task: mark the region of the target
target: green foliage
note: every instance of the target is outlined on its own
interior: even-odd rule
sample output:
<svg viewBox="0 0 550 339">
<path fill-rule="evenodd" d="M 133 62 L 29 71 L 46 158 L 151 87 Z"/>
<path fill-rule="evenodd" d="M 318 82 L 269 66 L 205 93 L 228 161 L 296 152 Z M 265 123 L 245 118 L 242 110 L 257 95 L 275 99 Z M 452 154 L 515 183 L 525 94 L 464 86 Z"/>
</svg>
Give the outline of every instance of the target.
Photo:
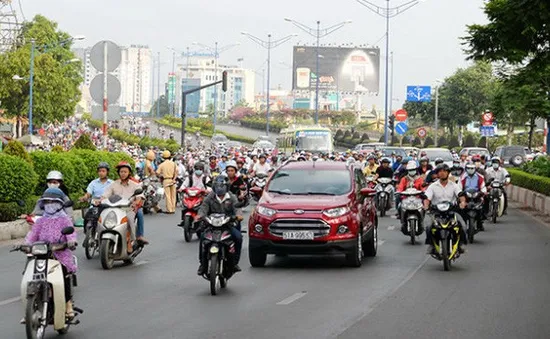
<svg viewBox="0 0 550 339">
<path fill-rule="evenodd" d="M 512 184 L 521 187 L 550 196 L 550 178 L 527 173 L 519 169 L 510 168 L 508 170 L 511 176 L 511 180 Z"/>
<path fill-rule="evenodd" d="M 23 144 L 20 142 L 16 140 L 10 140 L 6 146 L 4 147 L 3 152 L 4 154 L 16 156 L 32 164 L 32 161 L 30 157 Z"/>
<path fill-rule="evenodd" d="M 529 162 L 527 162 L 524 164 L 522 169 L 526 172 L 532 174 L 549 178 L 550 176 L 550 158 L 549 158 L 545 156 L 536 157 L 538 158 L 533 161 Z"/>
<path fill-rule="evenodd" d="M 33 191 L 38 181 L 38 178 L 30 163 L 18 157 L 5 154 L 0 154 L 0 173 L 3 173 L 0 177 L 0 202 L 15 202 L 24 201 Z"/>
<path fill-rule="evenodd" d="M 334 137 L 334 139 L 338 141 L 342 140 L 344 136 L 344 132 L 340 129 L 338 129 L 335 134 Z"/>
<path fill-rule="evenodd" d="M 186 132 L 194 132 L 198 131 L 204 136 L 208 137 L 212 137 L 213 133 L 213 127 L 209 121 L 208 123 L 203 122 L 207 119 L 189 119 L 200 121 L 194 124 L 194 127 L 187 126 Z M 255 142 L 255 139 L 244 136 L 238 135 L 217 131 L 217 133 L 223 134 L 231 140 L 238 141 L 251 144 Z M 155 121 L 162 125 L 174 128 L 181 129 L 181 119 L 177 118 L 172 118 L 168 119 L 164 119 Z M 174 141 L 169 140 L 168 142 L 172 143 L 172 147 L 177 146 L 176 152 L 179 149 L 179 145 Z M 200 129 L 200 125 L 206 127 L 206 129 Z M 209 126 L 212 126 L 211 130 L 208 129 Z M 175 152 L 168 148 L 173 154 Z"/>
<path fill-rule="evenodd" d="M 487 146 L 487 138 L 484 136 L 483 136 L 478 140 L 477 147 L 484 148 Z"/>
<path fill-rule="evenodd" d="M 434 146 L 435 142 L 434 144 L 434 139 L 430 136 L 429 136 L 425 138 L 424 145 L 425 148 L 430 146 Z"/>
<path fill-rule="evenodd" d="M 449 143 L 449 147 L 451 148 L 460 147 L 460 144 L 457 136 L 454 135 L 450 137 Z"/>
<path fill-rule="evenodd" d="M 444 145 L 448 145 L 449 143 L 446 137 L 444 136 L 438 138 L 438 146 L 442 147 Z"/>
<path fill-rule="evenodd" d="M 361 142 L 364 143 L 368 143 L 370 140 L 370 138 L 368 134 L 367 133 L 363 133 L 361 137 Z"/>
<path fill-rule="evenodd" d="M 469 135 L 467 135 L 463 143 L 463 147 L 475 147 L 475 143 L 476 145 L 474 138 L 470 133 Z"/>
<path fill-rule="evenodd" d="M 77 192 L 82 191 L 82 183 L 79 169 L 75 168 L 71 160 L 67 155 L 63 154 L 38 151 L 30 153 L 34 164 L 34 169 L 39 178 L 38 184 L 35 189 L 35 194 L 40 196 L 47 187 L 46 182 L 46 177 L 49 172 L 55 170 L 59 171 L 63 174 L 64 184 L 66 185 L 70 192 Z"/>
<path fill-rule="evenodd" d="M 244 118 L 240 120 L 241 126 L 254 129 L 262 130 L 266 130 L 266 122 L 265 118 L 257 117 L 247 117 L 249 118 Z M 270 120 L 270 130 L 274 132 L 279 133 L 283 129 L 288 127 L 288 124 L 280 121 L 274 120 Z"/>
<path fill-rule="evenodd" d="M 77 149 L 84 149 L 91 150 L 95 151 L 96 149 L 95 145 L 93 143 L 88 134 L 82 134 L 77 140 L 74 144 L 73 147 Z"/>
<path fill-rule="evenodd" d="M 65 152 L 64 148 L 60 145 L 58 145 L 54 146 L 51 150 L 51 152 L 56 153 L 61 153 Z"/>
<path fill-rule="evenodd" d="M 414 138 L 412 144 L 412 146 L 417 147 L 421 146 L 421 140 L 418 136 Z"/>
<path fill-rule="evenodd" d="M 24 23 L 18 40 L 27 42 L 23 45 L 0 55 L 0 100 L 8 116 L 21 116 L 27 114 L 29 99 L 29 86 L 28 81 L 13 81 L 12 76 L 17 75 L 29 80 L 30 72 L 29 62 L 31 53 L 31 39 L 36 41 L 34 64 L 34 90 L 33 98 L 34 122 L 37 126 L 42 123 L 60 121 L 73 114 L 81 95 L 79 86 L 82 81 L 80 62 L 68 62 L 75 58 L 70 42 L 61 44 L 64 41 L 70 41 L 69 34 L 57 30 L 57 24 L 38 14 L 32 21 Z"/>
<path fill-rule="evenodd" d="M 167 99 L 165 95 L 161 95 L 158 99 L 153 102 L 150 112 L 152 117 L 165 117 L 169 116 L 170 112 L 170 107 Z M 157 100 L 158 102 L 159 112 L 157 112 Z"/>
</svg>

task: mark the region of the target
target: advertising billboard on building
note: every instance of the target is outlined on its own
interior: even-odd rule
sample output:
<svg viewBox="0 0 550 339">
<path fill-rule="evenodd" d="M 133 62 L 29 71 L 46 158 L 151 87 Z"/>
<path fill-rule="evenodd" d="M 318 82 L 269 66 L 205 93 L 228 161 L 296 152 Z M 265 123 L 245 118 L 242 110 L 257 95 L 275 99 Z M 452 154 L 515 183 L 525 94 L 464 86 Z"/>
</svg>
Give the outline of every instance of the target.
<svg viewBox="0 0 550 339">
<path fill-rule="evenodd" d="M 319 76 L 319 88 L 323 91 L 358 92 L 378 93 L 379 87 L 380 49 L 376 48 L 319 47 L 319 75 L 316 74 L 316 47 L 308 46 L 295 46 L 293 50 L 293 90 L 315 90 L 317 77 Z"/>
<path fill-rule="evenodd" d="M 167 89 L 168 95 L 168 103 L 172 104 L 173 103 L 175 102 L 176 81 L 176 75 L 172 73 L 169 73 L 168 84 L 168 91 Z"/>
<path fill-rule="evenodd" d="M 196 118 L 199 116 L 200 96 L 200 92 L 194 92 L 186 96 L 186 112 L 188 118 Z M 188 79 L 184 78 L 186 79 L 182 79 L 182 90 L 185 91 L 189 90 L 194 89 L 201 86 L 201 82 L 200 79 Z"/>
</svg>

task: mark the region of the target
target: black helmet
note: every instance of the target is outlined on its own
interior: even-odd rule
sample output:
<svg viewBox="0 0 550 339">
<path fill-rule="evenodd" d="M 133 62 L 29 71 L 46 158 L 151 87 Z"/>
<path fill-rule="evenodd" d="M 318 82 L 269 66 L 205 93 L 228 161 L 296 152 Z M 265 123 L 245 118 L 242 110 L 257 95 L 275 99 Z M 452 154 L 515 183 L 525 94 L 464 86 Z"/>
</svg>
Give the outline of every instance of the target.
<svg viewBox="0 0 550 339">
<path fill-rule="evenodd" d="M 106 162 L 100 162 L 97 167 L 97 170 L 102 169 L 102 168 L 107 170 L 108 172 L 110 169 L 110 165 Z"/>
<path fill-rule="evenodd" d="M 194 170 L 199 170 L 203 171 L 204 169 L 204 164 L 200 162 L 196 162 L 198 163 L 195 163 L 194 168 Z"/>
<path fill-rule="evenodd" d="M 219 196 L 225 195 L 228 191 L 228 184 L 227 177 L 225 176 L 218 176 L 214 181 L 212 188 L 215 194 Z"/>
<path fill-rule="evenodd" d="M 435 160 L 435 164 L 436 166 L 444 162 L 442 158 L 436 158 Z"/>
<path fill-rule="evenodd" d="M 450 169 L 448 165 L 444 163 L 439 165 L 436 168 L 436 173 L 438 173 L 442 170 L 449 172 L 450 172 Z"/>
</svg>

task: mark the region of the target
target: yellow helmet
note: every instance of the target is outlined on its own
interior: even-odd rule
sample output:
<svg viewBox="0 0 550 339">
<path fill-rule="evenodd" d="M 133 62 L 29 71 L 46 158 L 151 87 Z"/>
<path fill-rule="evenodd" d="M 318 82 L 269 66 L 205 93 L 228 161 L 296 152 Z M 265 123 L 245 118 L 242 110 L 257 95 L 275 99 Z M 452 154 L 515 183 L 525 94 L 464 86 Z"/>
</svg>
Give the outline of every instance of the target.
<svg viewBox="0 0 550 339">
<path fill-rule="evenodd" d="M 162 153 L 162 157 L 165 159 L 167 159 L 171 157 L 171 155 L 170 151 L 166 150 L 165 149 Z"/>
<path fill-rule="evenodd" d="M 149 150 L 146 155 L 146 159 L 150 161 L 153 161 L 155 159 L 155 155 L 154 151 L 150 150 Z"/>
</svg>

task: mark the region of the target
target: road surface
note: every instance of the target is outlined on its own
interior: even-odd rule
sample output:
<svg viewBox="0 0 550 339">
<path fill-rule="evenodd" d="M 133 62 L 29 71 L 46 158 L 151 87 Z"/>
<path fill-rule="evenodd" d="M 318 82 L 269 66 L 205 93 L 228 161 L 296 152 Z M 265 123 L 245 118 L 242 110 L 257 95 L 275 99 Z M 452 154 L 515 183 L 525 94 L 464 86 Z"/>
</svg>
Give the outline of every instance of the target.
<svg viewBox="0 0 550 339">
<path fill-rule="evenodd" d="M 98 259 L 86 261 L 82 248 L 76 249 L 80 267 L 76 299 L 77 305 L 85 309 L 80 325 L 71 329 L 66 339 L 127 338 L 139 339 L 198 338 L 234 339 L 405 338 L 548 338 L 550 334 L 550 229 L 520 211 L 512 209 L 497 226 L 486 225 L 487 232 L 478 234 L 475 244 L 468 246 L 468 252 L 455 263 L 451 272 L 444 272 L 441 263 L 425 256 L 425 246 L 408 244 L 407 238 L 400 233 L 397 220 L 387 217 L 381 218 L 378 257 L 365 259 L 361 268 L 345 268 L 343 257 L 270 257 L 267 268 L 253 269 L 248 263 L 246 234 L 241 263 L 243 271 L 231 279 L 227 289 L 215 297 L 210 295 L 208 282 L 197 276 L 197 240 L 185 244 L 180 228 L 175 227 L 180 215 L 146 215 L 146 235 L 151 243 L 132 266 L 118 266 L 110 271 L 103 271 Z M 23 325 L 18 324 L 24 312 L 18 298 L 20 281 L 25 259 L 21 253 L 8 254 L 9 246 L 0 247 L 0 338 L 25 338 Z M 57 334 L 50 329 L 45 338 L 55 338 Z"/>
</svg>

